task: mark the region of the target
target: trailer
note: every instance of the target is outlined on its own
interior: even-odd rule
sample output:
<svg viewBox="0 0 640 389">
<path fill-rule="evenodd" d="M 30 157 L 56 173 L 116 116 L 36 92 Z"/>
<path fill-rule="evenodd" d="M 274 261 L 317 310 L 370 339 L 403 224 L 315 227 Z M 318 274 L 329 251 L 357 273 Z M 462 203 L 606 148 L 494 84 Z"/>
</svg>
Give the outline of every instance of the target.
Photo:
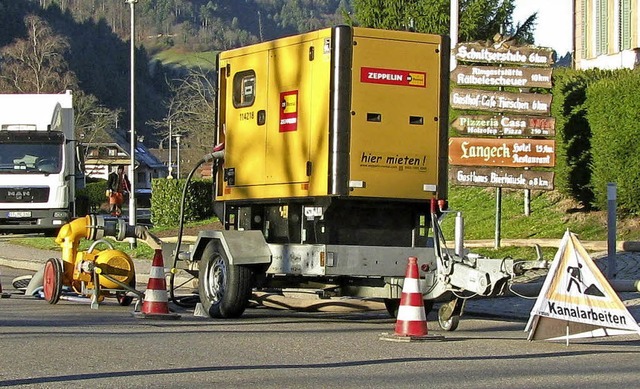
<svg viewBox="0 0 640 389">
<path fill-rule="evenodd" d="M 200 303 L 211 318 L 232 318 L 241 316 L 254 289 L 311 288 L 327 296 L 347 296 L 382 299 L 392 315 L 398 309 L 408 257 L 417 257 L 421 271 L 420 283 L 427 309 L 436 301 L 444 302 L 438 313 L 442 328 L 455 330 L 466 292 L 481 295 L 495 294 L 510 276 L 513 264 L 467 255 L 460 245 L 456 252 L 446 249 L 437 221 L 447 209 L 449 39 L 444 36 L 343 26 L 338 26 L 219 53 L 217 61 L 218 111 L 215 139 L 220 149 L 208 157 L 214 160 L 214 211 L 225 227 L 219 231 L 201 231 L 192 247 L 176 255 L 176 268 L 183 269 L 198 277 Z"/>
<path fill-rule="evenodd" d="M 0 94 L 0 232 L 42 232 L 53 234 L 71 219 L 75 212 L 75 189 L 85 181 L 81 172 L 74 132 L 74 116 L 71 90 L 63 94 Z"/>
</svg>

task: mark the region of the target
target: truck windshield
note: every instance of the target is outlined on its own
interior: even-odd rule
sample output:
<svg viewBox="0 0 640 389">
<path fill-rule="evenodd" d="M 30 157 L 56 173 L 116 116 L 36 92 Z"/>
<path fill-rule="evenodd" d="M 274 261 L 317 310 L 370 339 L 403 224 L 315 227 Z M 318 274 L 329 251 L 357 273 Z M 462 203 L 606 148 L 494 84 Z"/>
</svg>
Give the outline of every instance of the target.
<svg viewBox="0 0 640 389">
<path fill-rule="evenodd" d="M 64 138 L 61 134 L 57 134 L 49 133 L 45 134 L 23 133 L 11 132 L 8 134 L 3 134 L 0 138 L 0 173 L 27 174 L 48 174 L 59 173 L 62 169 L 62 149 Z"/>
</svg>

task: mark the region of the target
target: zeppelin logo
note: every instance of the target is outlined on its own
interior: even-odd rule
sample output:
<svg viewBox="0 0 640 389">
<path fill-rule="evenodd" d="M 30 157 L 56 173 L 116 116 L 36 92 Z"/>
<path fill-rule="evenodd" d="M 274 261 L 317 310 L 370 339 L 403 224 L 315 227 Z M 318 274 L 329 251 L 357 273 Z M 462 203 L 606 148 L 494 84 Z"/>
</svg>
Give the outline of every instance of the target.
<svg viewBox="0 0 640 389">
<path fill-rule="evenodd" d="M 426 87 L 426 73 L 422 72 L 399 70 L 363 67 L 361 70 L 361 82 L 369 83 L 404 86 L 421 87 Z"/>
</svg>

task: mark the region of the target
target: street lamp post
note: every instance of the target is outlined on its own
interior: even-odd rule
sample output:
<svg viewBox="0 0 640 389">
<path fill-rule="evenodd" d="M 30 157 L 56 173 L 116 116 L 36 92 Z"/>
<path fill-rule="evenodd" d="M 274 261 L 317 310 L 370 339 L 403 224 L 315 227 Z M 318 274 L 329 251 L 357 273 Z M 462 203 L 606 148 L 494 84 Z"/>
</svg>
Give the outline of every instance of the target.
<svg viewBox="0 0 640 389">
<path fill-rule="evenodd" d="M 169 120 L 169 156 L 168 173 L 168 177 L 166 177 L 170 179 L 173 178 L 172 175 L 173 168 L 172 165 L 172 122 L 173 121 Z"/>
<path fill-rule="evenodd" d="M 453 50 L 458 43 L 459 21 L 459 0 L 451 0 L 450 5 L 450 29 L 451 49 Z M 454 70 L 457 66 L 457 61 L 455 55 L 451 55 L 450 64 L 450 70 Z"/>
<path fill-rule="evenodd" d="M 180 142 L 181 136 L 182 135 L 178 134 L 174 137 L 176 137 L 177 149 L 177 167 L 176 178 L 179 179 L 180 171 Z"/>
<path fill-rule="evenodd" d="M 136 185 L 135 162 L 136 147 L 135 118 L 135 60 L 134 61 L 135 53 L 135 5 L 138 0 L 125 0 L 125 3 L 130 4 L 130 30 L 131 34 L 130 41 L 130 83 L 131 81 L 130 90 L 130 159 L 130 178 L 131 186 L 129 194 L 129 226 L 136 226 L 136 215 L 135 192 Z M 134 248 L 136 245 L 135 237 L 130 240 L 131 247 Z"/>
</svg>

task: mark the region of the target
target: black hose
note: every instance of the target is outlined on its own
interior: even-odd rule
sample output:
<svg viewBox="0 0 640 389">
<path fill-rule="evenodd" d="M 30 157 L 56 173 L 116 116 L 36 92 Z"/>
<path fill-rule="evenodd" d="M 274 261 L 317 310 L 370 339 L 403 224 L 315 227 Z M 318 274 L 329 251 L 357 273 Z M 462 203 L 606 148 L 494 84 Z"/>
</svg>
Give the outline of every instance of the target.
<svg viewBox="0 0 640 389">
<path fill-rule="evenodd" d="M 212 161 L 216 161 L 222 158 L 222 152 L 214 152 L 203 157 L 190 172 L 186 179 L 182 193 L 180 209 L 180 223 L 175 251 L 173 259 L 172 270 L 170 278 L 170 286 L 169 291 L 172 302 L 181 307 L 194 307 L 199 301 L 199 297 L 195 295 L 184 296 L 180 297 L 175 297 L 175 274 L 173 270 L 176 269 L 183 235 L 184 225 L 184 211 L 188 186 L 193 176 L 199 167 L 205 163 Z M 215 174 L 213 178 L 215 183 Z"/>
</svg>

